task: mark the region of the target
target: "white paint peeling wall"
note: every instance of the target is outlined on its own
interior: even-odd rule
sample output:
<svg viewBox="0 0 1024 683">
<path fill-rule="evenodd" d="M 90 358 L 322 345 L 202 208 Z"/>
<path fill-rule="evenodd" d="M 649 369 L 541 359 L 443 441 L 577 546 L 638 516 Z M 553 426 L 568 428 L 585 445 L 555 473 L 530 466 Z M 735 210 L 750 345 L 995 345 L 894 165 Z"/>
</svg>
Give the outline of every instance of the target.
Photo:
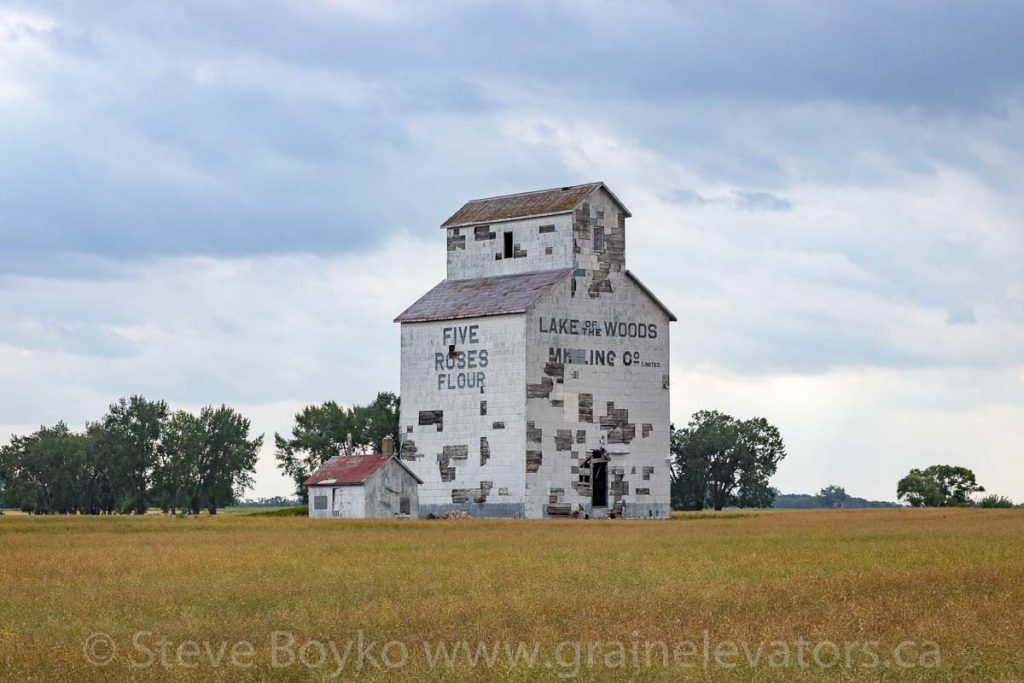
<svg viewBox="0 0 1024 683">
<path fill-rule="evenodd" d="M 611 271 L 619 271 L 625 269 L 625 217 L 619 206 L 605 190 L 597 189 L 589 195 L 585 207 L 579 207 L 571 217 L 575 251 L 575 267 L 591 271 L 598 270 L 601 262 L 600 255 L 610 256 Z M 609 249 L 617 239 L 619 247 L 617 254 L 610 254 Z M 602 228 L 603 238 L 599 239 L 595 236 L 595 227 Z M 586 220 L 582 221 L 583 213 L 587 214 Z"/>
<path fill-rule="evenodd" d="M 618 203 L 602 188 L 591 193 L 572 213 L 572 235 L 576 272 L 573 280 L 550 291 L 529 313 L 527 333 L 527 383 L 553 379 L 550 396 L 527 399 L 527 422 L 532 424 L 531 436 L 541 438 L 540 462 L 528 476 L 528 513 L 531 517 L 568 509 L 592 512 L 584 462 L 595 449 L 604 449 L 607 459 L 608 504 L 628 517 L 667 517 L 670 512 L 669 442 L 670 438 L 669 345 L 669 314 L 625 274 L 625 215 Z M 585 363 L 564 362 L 562 384 L 554 374 L 560 370 L 551 353 L 559 347 Z M 580 415 L 580 394 L 587 396 L 591 408 L 588 420 Z M 527 444 L 535 464 L 537 442 Z M 565 443 L 567 433 L 573 434 L 571 446 Z"/>
<path fill-rule="evenodd" d="M 311 486 L 309 492 L 310 502 L 308 515 L 312 518 L 362 518 L 366 517 L 365 496 L 364 486 Z M 316 509 L 317 497 L 326 497 L 326 509 Z"/>
<path fill-rule="evenodd" d="M 514 315 L 419 323 L 402 324 L 401 423 L 402 444 L 399 449 L 400 456 L 423 481 L 419 491 L 420 515 L 454 508 L 453 491 L 476 491 L 491 484 L 483 496 L 492 514 L 506 516 L 522 514 L 525 495 L 524 441 L 525 327 L 523 315 Z M 439 368 L 437 354 L 447 359 L 451 337 L 446 338 L 445 329 L 458 328 L 466 330 L 475 325 L 477 343 L 455 343 L 457 352 L 475 351 L 475 368 Z M 469 382 L 468 373 L 484 373 L 483 393 L 478 385 L 458 387 L 460 373 Z M 433 411 L 441 411 L 441 431 L 435 423 L 421 424 L 421 414 L 431 421 Z M 482 463 L 480 438 L 487 438 L 489 457 Z M 442 481 L 442 466 L 454 469 L 452 481 Z M 469 507 L 475 507 L 480 494 L 469 494 Z M 486 351 L 486 366 L 481 367 L 481 351 Z M 486 400 L 486 414 L 481 414 L 481 404 Z"/>
<path fill-rule="evenodd" d="M 572 267 L 573 259 L 571 235 L 572 225 L 571 213 L 537 218 L 500 222 L 482 226 L 447 229 L 447 278 L 452 279 L 463 279 L 512 274 Z M 514 258 L 503 258 L 504 232 L 513 232 Z M 500 254 L 502 259 L 495 258 Z"/>
<path fill-rule="evenodd" d="M 608 505 L 615 504 L 614 480 L 621 477 L 623 512 L 627 517 L 667 517 L 669 512 L 669 390 L 666 385 L 669 365 L 669 316 L 623 273 L 610 275 L 611 292 L 592 299 L 587 293 L 586 278 L 580 278 L 573 296 L 570 280 L 545 295 L 529 314 L 527 324 L 527 384 L 551 383 L 548 397 L 527 398 L 527 423 L 533 423 L 532 436 L 541 440 L 527 443 L 527 450 L 541 451 L 538 471 L 527 475 L 527 514 L 532 517 L 544 516 L 550 504 L 569 504 L 571 508 L 590 513 L 590 490 L 578 491 L 581 465 L 592 451 L 603 448 L 608 452 Z M 601 429 L 601 418 L 617 415 L 608 411 L 609 403 L 617 410 L 627 410 L 629 416 L 618 414 L 627 427 Z M 572 349 L 580 363 L 552 363 L 552 354 Z M 581 419 L 580 395 L 590 395 L 590 420 Z"/>
<path fill-rule="evenodd" d="M 375 518 L 393 518 L 401 513 L 401 504 L 403 497 L 408 500 L 409 509 L 408 513 L 410 517 L 418 517 L 418 485 L 414 477 L 399 464 L 393 458 L 370 476 L 363 487 L 352 487 L 365 489 L 365 516 Z"/>
</svg>

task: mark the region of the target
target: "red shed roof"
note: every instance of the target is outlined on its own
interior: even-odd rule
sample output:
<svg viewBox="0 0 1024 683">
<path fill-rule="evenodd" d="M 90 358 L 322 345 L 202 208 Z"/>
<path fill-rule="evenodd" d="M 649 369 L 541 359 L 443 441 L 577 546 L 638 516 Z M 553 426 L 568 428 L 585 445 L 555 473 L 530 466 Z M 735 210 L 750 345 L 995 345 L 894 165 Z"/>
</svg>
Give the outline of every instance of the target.
<svg viewBox="0 0 1024 683">
<path fill-rule="evenodd" d="M 380 454 L 370 455 L 346 455 L 336 456 L 327 461 L 315 472 L 302 483 L 307 486 L 320 485 L 332 485 L 343 486 L 364 484 L 374 473 L 385 465 L 394 456 Z M 400 466 L 407 471 L 420 483 L 423 482 L 402 462 L 394 459 Z"/>
</svg>

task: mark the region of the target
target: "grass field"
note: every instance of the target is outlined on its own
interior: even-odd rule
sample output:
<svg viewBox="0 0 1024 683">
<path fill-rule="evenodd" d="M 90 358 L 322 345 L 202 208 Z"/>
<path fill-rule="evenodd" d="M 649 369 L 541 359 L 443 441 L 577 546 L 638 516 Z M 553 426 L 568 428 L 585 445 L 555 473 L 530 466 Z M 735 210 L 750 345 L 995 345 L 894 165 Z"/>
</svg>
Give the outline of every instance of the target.
<svg viewBox="0 0 1024 683">
<path fill-rule="evenodd" d="M 859 510 L 855 511 L 774 511 L 685 515 L 663 522 L 591 521 L 321 521 L 236 514 L 195 519 L 0 516 L 0 680 L 245 680 L 331 678 L 450 680 L 474 679 L 735 680 L 1024 680 L 1024 510 Z M 460 642 L 476 652 L 480 640 L 492 651 L 474 665 Z"/>
</svg>

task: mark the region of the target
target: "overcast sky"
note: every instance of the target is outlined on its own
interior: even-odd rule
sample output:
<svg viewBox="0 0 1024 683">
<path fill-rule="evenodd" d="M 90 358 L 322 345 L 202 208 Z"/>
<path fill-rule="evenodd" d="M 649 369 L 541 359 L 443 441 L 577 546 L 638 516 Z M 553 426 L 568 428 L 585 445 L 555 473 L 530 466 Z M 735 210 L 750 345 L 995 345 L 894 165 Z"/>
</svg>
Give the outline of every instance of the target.
<svg viewBox="0 0 1024 683">
<path fill-rule="evenodd" d="M 778 424 L 790 450 L 773 483 L 785 492 L 811 492 L 835 482 L 856 496 L 894 500 L 896 481 L 911 468 L 943 463 L 971 466 L 986 489 L 1024 501 L 1024 4 L 1017 2 L 522 2 L 486 3 L 311 0 L 289 4 L 207 0 L 188 2 L 0 2 L 0 440 L 63 419 L 80 428 L 119 396 L 140 393 L 184 409 L 225 402 L 243 411 L 270 443 L 303 405 L 331 399 L 346 404 L 369 402 L 379 389 L 399 391 L 399 332 L 392 318 L 444 276 L 443 219 L 471 198 L 603 179 L 629 207 L 627 263 L 678 315 L 672 338 L 672 416 L 678 425 L 704 407 Z M 252 496 L 290 493 L 265 449 Z"/>
</svg>

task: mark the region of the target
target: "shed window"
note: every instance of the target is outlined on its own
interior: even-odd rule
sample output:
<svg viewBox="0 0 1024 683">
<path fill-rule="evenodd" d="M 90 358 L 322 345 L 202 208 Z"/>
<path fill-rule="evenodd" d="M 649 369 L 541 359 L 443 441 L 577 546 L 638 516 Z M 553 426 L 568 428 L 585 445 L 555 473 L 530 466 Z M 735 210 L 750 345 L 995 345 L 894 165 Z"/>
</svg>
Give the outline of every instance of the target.
<svg viewBox="0 0 1024 683">
<path fill-rule="evenodd" d="M 409 515 L 411 510 L 411 502 L 409 496 L 400 496 L 400 514 Z"/>
<path fill-rule="evenodd" d="M 326 495 L 318 495 L 314 497 L 314 510 L 326 510 L 328 507 L 328 499 Z"/>
<path fill-rule="evenodd" d="M 503 254 L 504 258 L 513 258 L 513 232 L 504 232 L 503 237 Z"/>
</svg>

